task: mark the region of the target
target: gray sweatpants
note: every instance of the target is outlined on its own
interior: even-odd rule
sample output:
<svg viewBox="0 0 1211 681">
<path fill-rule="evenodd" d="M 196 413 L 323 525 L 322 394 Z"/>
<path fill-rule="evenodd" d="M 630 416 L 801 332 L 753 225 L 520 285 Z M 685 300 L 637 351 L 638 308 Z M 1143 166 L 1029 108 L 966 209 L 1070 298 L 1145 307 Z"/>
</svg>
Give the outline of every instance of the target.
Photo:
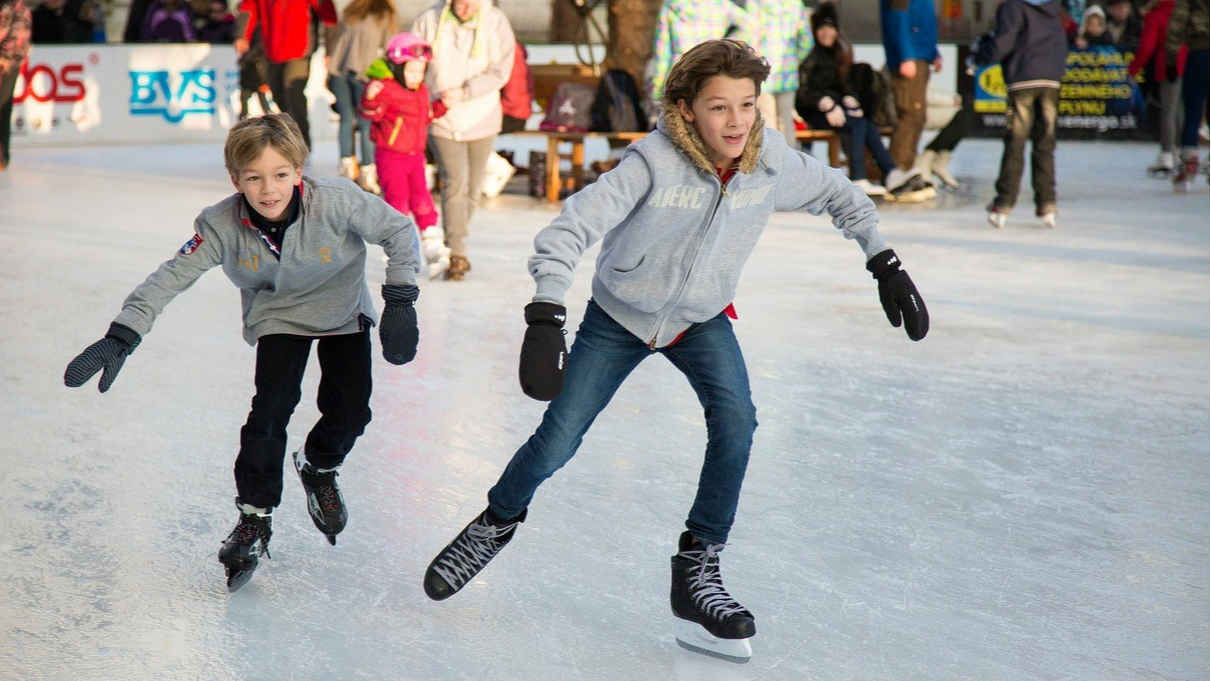
<svg viewBox="0 0 1211 681">
<path fill-rule="evenodd" d="M 441 184 L 441 216 L 447 245 L 453 256 L 467 257 L 466 243 L 469 222 L 480 200 L 488 158 L 494 149 L 496 135 L 481 139 L 466 141 L 458 141 L 430 136 L 429 140 L 437 161 Z"/>
</svg>

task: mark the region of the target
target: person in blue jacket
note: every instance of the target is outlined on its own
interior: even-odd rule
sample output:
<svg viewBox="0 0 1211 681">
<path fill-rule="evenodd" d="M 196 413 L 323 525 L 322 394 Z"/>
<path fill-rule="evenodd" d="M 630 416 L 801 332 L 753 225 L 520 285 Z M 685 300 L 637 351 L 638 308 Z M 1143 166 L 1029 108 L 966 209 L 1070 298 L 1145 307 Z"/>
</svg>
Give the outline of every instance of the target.
<svg viewBox="0 0 1211 681">
<path fill-rule="evenodd" d="M 917 149 L 926 123 L 928 86 L 931 67 L 936 71 L 941 69 L 942 61 L 937 48 L 937 21 L 933 0 L 880 0 L 882 40 L 885 51 L 887 68 L 891 74 L 896 120 L 888 150 L 897 167 L 884 179 L 885 188 L 898 200 L 904 202 L 917 202 L 936 197 L 936 190 L 916 166 Z"/>
<path fill-rule="evenodd" d="M 537 291 L 524 311 L 528 326 L 521 350 L 519 376 L 524 393 L 538 400 L 552 400 L 536 432 L 515 454 L 488 495 L 488 506 L 431 563 L 423 580 L 426 594 L 439 601 L 461 590 L 513 537 L 539 485 L 573 457 L 591 424 L 635 366 L 652 355 L 663 355 L 686 376 L 705 410 L 708 442 L 696 496 L 673 560 L 672 607 L 681 627 L 679 641 L 742 658 L 755 631 L 754 617 L 723 589 L 717 558 L 732 527 L 757 421 L 746 366 L 729 317 L 740 274 L 774 210 L 828 213 L 846 238 L 856 241 L 876 279 L 885 313 L 894 326 L 904 325 L 911 340 L 921 340 L 928 330 L 928 313 L 917 290 L 879 234 L 874 204 L 839 171 L 787 145 L 783 136 L 765 127 L 755 104 L 770 66 L 743 41 L 708 40 L 687 51 L 673 66 L 666 81 L 656 130 L 627 148 L 618 166 L 566 201 L 560 214 L 535 237 L 536 251 L 528 263 Z M 581 256 L 598 241 L 602 241 L 587 309 L 569 355 L 564 342 L 565 296 Z"/>
<path fill-rule="evenodd" d="M 1065 73 L 1068 50 L 1067 38 L 1060 20 L 1061 0 L 1007 0 L 998 7 L 994 29 L 979 39 L 973 61 L 978 66 L 1000 63 L 1008 93 L 1007 122 L 1002 159 L 996 186 L 996 196 L 988 208 L 988 220 L 996 229 L 1004 226 L 1017 200 L 1025 163 L 1025 143 L 1031 141 L 1031 178 L 1037 215 L 1047 227 L 1056 227 L 1057 197 L 1055 169 L 1056 129 L 1061 82 Z"/>
</svg>

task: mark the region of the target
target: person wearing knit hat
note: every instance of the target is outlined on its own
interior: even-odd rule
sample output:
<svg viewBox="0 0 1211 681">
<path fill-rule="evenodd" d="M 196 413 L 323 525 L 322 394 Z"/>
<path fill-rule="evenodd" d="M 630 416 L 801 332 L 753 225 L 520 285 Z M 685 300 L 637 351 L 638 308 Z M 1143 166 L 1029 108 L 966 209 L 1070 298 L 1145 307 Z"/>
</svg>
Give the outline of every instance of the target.
<svg viewBox="0 0 1211 681">
<path fill-rule="evenodd" d="M 800 87 L 796 96 L 796 111 L 811 128 L 836 130 L 845 134 L 851 181 L 869 196 L 887 196 L 885 188 L 870 182 L 867 177 L 866 154 L 868 149 L 885 178 L 896 166 L 884 145 L 878 129 L 865 114 L 851 85 L 850 72 L 853 61 L 850 45 L 839 30 L 837 13 L 833 2 L 825 2 L 812 14 L 811 23 L 815 45 L 800 66 Z"/>
</svg>

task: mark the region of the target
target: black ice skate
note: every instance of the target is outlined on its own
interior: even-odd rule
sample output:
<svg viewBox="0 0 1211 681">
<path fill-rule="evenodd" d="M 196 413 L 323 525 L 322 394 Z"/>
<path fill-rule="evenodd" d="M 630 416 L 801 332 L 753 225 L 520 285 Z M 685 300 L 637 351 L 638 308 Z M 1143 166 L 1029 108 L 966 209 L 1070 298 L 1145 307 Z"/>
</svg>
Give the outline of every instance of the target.
<svg viewBox="0 0 1211 681">
<path fill-rule="evenodd" d="M 263 510 L 244 505 L 237 496 L 236 505 L 241 513 L 239 522 L 226 539 L 218 554 L 219 561 L 225 566 L 227 575 L 227 585 L 230 592 L 235 592 L 250 580 L 259 563 L 259 558 L 263 554 L 267 559 L 271 558 L 267 548 L 272 534 L 272 517 L 267 513 L 262 514 L 258 512 Z"/>
<path fill-rule="evenodd" d="M 757 632 L 752 614 L 733 599 L 723 587 L 718 552 L 724 548 L 722 544 L 702 544 L 692 537 L 688 531 L 680 535 L 679 552 L 671 558 L 672 570 L 671 604 L 674 615 L 678 618 L 675 636 L 679 645 L 683 648 L 733 662 L 746 663 L 752 655 L 750 640 Z"/>
<path fill-rule="evenodd" d="M 309 513 L 316 527 L 327 536 L 330 545 L 336 545 L 336 537 L 345 527 L 347 520 L 347 513 L 341 492 L 336 482 L 337 472 L 334 470 L 320 471 L 306 461 L 305 455 L 300 450 L 293 453 L 294 464 L 302 482 L 307 499 Z"/>
<path fill-rule="evenodd" d="M 517 518 L 505 520 L 497 518 L 486 510 L 464 528 L 462 532 L 437 555 L 427 569 L 424 580 L 424 591 L 432 600 L 443 600 L 458 592 L 495 557 L 498 552 L 510 542 L 519 523 L 524 522 L 526 515 L 525 509 Z"/>
</svg>

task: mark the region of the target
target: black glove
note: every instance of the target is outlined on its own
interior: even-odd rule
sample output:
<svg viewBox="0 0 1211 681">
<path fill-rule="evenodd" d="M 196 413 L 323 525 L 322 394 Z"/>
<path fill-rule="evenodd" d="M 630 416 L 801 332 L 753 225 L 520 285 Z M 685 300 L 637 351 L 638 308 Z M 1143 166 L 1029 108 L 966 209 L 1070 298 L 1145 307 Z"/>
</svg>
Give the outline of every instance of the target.
<svg viewBox="0 0 1211 681">
<path fill-rule="evenodd" d="M 382 294 L 385 304 L 381 320 L 379 334 L 384 358 L 391 364 L 402 365 L 412 361 L 416 356 L 419 334 L 414 304 L 419 294 L 419 287 L 412 285 L 382 285 Z"/>
<path fill-rule="evenodd" d="M 1166 66 L 1165 75 L 1165 80 L 1168 82 L 1175 82 L 1179 80 L 1179 76 L 1177 72 L 1176 59 L 1170 59 Z"/>
<path fill-rule="evenodd" d="M 519 378 L 524 393 L 531 398 L 542 401 L 554 400 L 562 390 L 566 368 L 567 352 L 563 328 L 566 318 L 566 307 L 552 303 L 536 302 L 525 306 L 525 319 L 528 325 L 520 353 Z"/>
<path fill-rule="evenodd" d="M 869 260 L 866 267 L 877 281 L 880 300 L 889 321 L 893 327 L 900 327 L 902 319 L 909 339 L 919 341 L 925 337 L 929 329 L 929 316 L 924 302 L 908 274 L 900 269 L 900 261 L 892 249 L 887 249 Z"/>
<path fill-rule="evenodd" d="M 130 328 L 113 322 L 104 338 L 92 344 L 70 362 L 64 374 L 65 385 L 69 387 L 80 387 L 99 371 L 103 371 L 98 387 L 100 392 L 104 393 L 110 388 L 128 356 L 141 343 L 141 336 Z"/>
</svg>

